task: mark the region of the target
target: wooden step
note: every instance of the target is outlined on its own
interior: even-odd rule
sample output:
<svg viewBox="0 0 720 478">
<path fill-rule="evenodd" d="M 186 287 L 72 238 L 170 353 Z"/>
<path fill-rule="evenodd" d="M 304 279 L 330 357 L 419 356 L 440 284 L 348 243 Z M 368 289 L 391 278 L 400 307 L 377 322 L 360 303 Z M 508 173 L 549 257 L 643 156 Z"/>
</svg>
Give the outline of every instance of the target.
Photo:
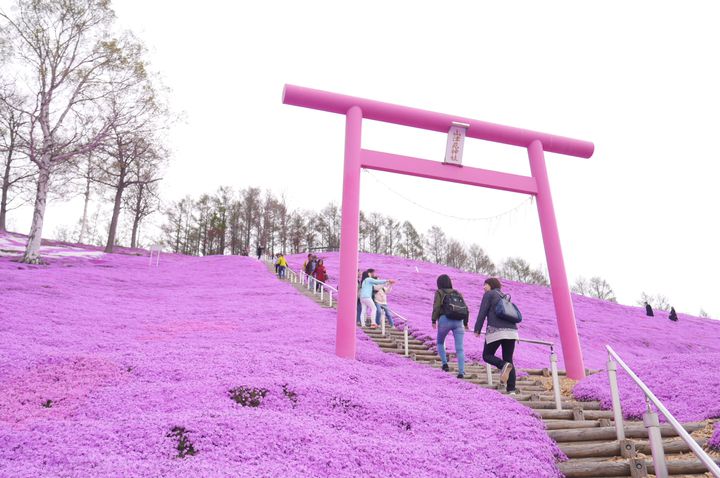
<svg viewBox="0 0 720 478">
<path fill-rule="evenodd" d="M 591 428 L 600 427 L 600 420 L 559 420 L 552 419 L 548 420 L 544 420 L 544 425 L 547 430 L 571 429 L 582 428 Z"/>
<path fill-rule="evenodd" d="M 621 452 L 618 440 L 599 443 L 559 443 L 559 448 L 570 458 L 606 457 L 619 456 Z M 673 454 L 690 452 L 690 447 L 685 441 L 681 439 L 674 438 L 672 439 L 663 440 L 663 447 L 666 454 Z M 635 448 L 636 452 L 645 454 L 651 457 L 652 453 L 648 440 L 633 440 L 635 443 Z M 702 446 L 706 445 L 707 439 L 695 439 Z"/>
<path fill-rule="evenodd" d="M 573 420 L 573 410 L 556 410 L 534 409 L 535 414 L 544 419 L 552 419 Z M 587 420 L 595 420 L 603 418 L 612 419 L 614 418 L 612 411 L 600 410 L 589 410 L 584 412 L 584 418 Z"/>
<path fill-rule="evenodd" d="M 571 410 L 575 407 L 581 407 L 584 411 L 593 410 L 600 410 L 600 402 L 589 402 L 567 401 L 561 401 L 562 408 Z M 555 402 L 537 401 L 523 401 L 522 404 L 531 408 L 536 409 L 555 409 Z"/>
<path fill-rule="evenodd" d="M 569 461 L 557 464 L 560 471 L 568 478 L 610 477 L 625 476 L 631 476 L 630 463 L 628 460 L 616 461 L 600 461 L 594 462 L 569 460 Z M 685 460 L 671 460 L 667 461 L 668 474 L 672 475 L 676 475 L 699 474 L 707 471 L 705 465 L 698 459 L 689 459 Z M 644 460 L 648 473 L 654 474 L 654 467 L 651 460 Z M 716 463 L 720 464 L 720 459 L 715 459 Z"/>
<path fill-rule="evenodd" d="M 557 442 L 597 440 L 614 440 L 617 438 L 615 427 L 593 427 L 595 428 L 562 430 L 548 430 L 547 432 L 550 437 Z M 643 425 L 624 425 L 626 438 L 647 438 L 648 435 L 647 430 Z M 662 437 L 673 437 L 678 434 L 670 424 L 661 424 L 660 429 Z M 702 422 L 684 423 L 683 427 L 690 432 L 705 428 L 706 424 Z"/>
</svg>

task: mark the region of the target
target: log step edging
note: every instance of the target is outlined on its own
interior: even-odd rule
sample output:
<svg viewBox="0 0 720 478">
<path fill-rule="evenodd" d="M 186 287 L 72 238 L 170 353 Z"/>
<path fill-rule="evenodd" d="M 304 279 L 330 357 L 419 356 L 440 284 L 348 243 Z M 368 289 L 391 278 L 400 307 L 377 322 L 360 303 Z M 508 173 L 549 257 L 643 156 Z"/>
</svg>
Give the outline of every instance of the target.
<svg viewBox="0 0 720 478">
<path fill-rule="evenodd" d="M 630 476 L 631 470 L 629 460 L 621 461 L 600 461 L 596 462 L 578 461 L 571 461 L 559 463 L 557 468 L 568 478 L 612 477 L 623 476 Z M 668 473 L 671 475 L 677 475 L 698 474 L 707 472 L 705 465 L 698 459 L 685 459 L 681 460 L 667 460 Z M 651 460 L 644 460 L 648 473 L 654 473 L 654 467 Z M 714 461 L 720 465 L 720 459 L 715 458 Z"/>
<path fill-rule="evenodd" d="M 615 427 L 596 427 L 584 429 L 547 430 L 548 435 L 558 443 L 570 441 L 613 440 L 617 438 Z M 624 426 L 626 438 L 648 438 L 648 432 L 644 425 L 629 425 Z M 670 424 L 661 424 L 660 429 L 662 437 L 674 437 L 679 435 Z M 706 424 L 702 422 L 685 423 L 683 426 L 689 433 L 705 428 Z"/>
</svg>

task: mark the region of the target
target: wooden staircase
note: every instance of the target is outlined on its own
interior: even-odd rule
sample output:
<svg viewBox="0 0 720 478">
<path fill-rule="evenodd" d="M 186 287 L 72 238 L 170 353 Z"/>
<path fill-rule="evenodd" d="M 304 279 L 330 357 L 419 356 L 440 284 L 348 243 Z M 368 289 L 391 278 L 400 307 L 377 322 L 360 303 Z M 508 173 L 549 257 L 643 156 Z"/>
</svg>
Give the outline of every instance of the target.
<svg viewBox="0 0 720 478">
<path fill-rule="evenodd" d="M 641 421 L 625 421 L 626 440 L 621 443 L 617 441 L 612 410 L 602 410 L 599 401 L 577 401 L 568 393 L 563 395 L 562 410 L 556 410 L 551 380 L 547 369 L 519 369 L 528 374 L 516 379 L 516 394 L 511 397 L 532 410 L 544 423 L 548 434 L 567 456 L 568 460 L 557 464 L 560 470 L 566 477 L 651 477 L 654 470 L 646 429 Z M 712 476 L 670 425 L 662 425 L 663 442 L 669 472 L 672 476 L 713 478 Z M 360 329 L 386 353 L 404 355 L 404 331 L 387 327 L 383 336 L 380 329 L 364 328 Z M 464 380 L 484 388 L 493 389 L 502 394 L 508 394 L 499 383 L 499 373 L 495 369 L 492 375 L 492 384 L 488 383 L 485 364 L 466 363 Z M 410 359 L 434 368 L 441 368 L 440 357 L 417 338 L 410 335 L 408 342 Z M 713 425 L 709 421 L 682 424 L 701 446 L 705 446 Z M 314 299 L 322 306 L 328 308 L 327 303 L 300 284 L 294 284 L 298 291 Z M 450 361 L 450 374 L 457 375 L 456 362 Z"/>
</svg>

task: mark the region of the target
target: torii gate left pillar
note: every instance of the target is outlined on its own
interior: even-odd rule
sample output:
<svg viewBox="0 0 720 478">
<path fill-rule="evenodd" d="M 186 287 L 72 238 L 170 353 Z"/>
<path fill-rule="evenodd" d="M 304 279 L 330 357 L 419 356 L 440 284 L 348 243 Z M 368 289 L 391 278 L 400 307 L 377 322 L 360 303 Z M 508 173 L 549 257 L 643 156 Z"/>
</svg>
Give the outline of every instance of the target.
<svg viewBox="0 0 720 478">
<path fill-rule="evenodd" d="M 289 85 L 285 85 L 283 96 L 284 103 L 332 112 L 346 115 L 346 137 L 344 167 L 340 253 L 340 270 L 336 350 L 338 356 L 354 359 L 356 351 L 356 308 L 357 292 L 356 277 L 358 262 L 360 170 L 365 168 L 535 195 L 537 205 L 565 367 L 569 378 L 580 379 L 586 375 L 562 253 L 544 157 L 544 151 L 589 158 L 594 150 L 594 145 L 588 142 L 411 108 Z M 465 136 L 528 148 L 531 176 L 523 176 L 463 166 L 459 167 L 438 162 L 361 149 L 361 130 L 363 118 L 387 122 L 447 133 L 454 122 L 469 125 Z"/>
</svg>

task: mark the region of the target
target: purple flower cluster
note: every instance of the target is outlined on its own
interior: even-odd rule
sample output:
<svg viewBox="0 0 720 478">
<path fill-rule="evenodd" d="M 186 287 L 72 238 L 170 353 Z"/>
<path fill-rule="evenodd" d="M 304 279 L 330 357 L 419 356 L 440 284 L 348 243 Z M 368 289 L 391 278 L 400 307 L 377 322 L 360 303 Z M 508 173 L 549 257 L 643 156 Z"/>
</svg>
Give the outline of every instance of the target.
<svg viewBox="0 0 720 478">
<path fill-rule="evenodd" d="M 632 364 L 628 364 L 636 374 L 650 389 L 671 413 L 680 421 L 693 421 L 720 417 L 720 400 L 716 392 L 720 389 L 720 371 L 716 365 L 720 360 L 720 353 L 655 354 L 649 359 L 635 359 Z M 618 385 L 624 417 L 640 420 L 647 409 L 644 394 L 631 378 L 618 366 Z M 573 395 L 580 400 L 600 400 L 604 408 L 611 408 L 612 404 L 607 373 L 602 372 L 588 377 L 573 388 Z M 664 421 L 661 413 L 659 418 Z"/>
<path fill-rule="evenodd" d="M 28 266 L 0 257 L 0 444 L 0 475 L 18 477 L 53 476 L 406 476 L 560 476 L 554 461 L 563 456 L 531 411 L 512 400 L 400 357 L 384 354 L 360 332 L 356 361 L 342 360 L 334 354 L 335 312 L 324 308 L 273 277 L 261 263 L 246 257 L 191 257 L 163 255 L 159 267 L 148 267 L 147 257 L 117 254 L 96 258 L 56 257 L 46 266 Z"/>
<path fill-rule="evenodd" d="M 586 368 L 605 369 L 607 360 L 606 344 L 611 345 L 651 388 L 659 396 L 666 400 L 670 411 L 682 419 L 696 420 L 720 415 L 718 409 L 720 403 L 715 392 L 720 386 L 720 370 L 717 366 L 720 350 L 720 322 L 679 314 L 679 322 L 668 321 L 667 312 L 657 311 L 655 317 L 647 317 L 643 308 L 622 305 L 577 295 L 572 296 Z M 472 330 L 483 292 L 482 286 L 486 276 L 466 272 L 435 264 L 389 256 L 361 253 L 360 268 L 375 268 L 381 278 L 396 278 L 398 282 L 389 295 L 389 306 L 408 319 L 410 330 L 434 349 L 436 342 L 430 319 L 437 275 L 448 273 L 456 289 L 462 292 L 471 310 L 470 326 Z M 562 369 L 562 355 L 550 288 L 502 280 L 504 292 L 509 293 L 525 317 L 519 327 L 520 337 L 554 341 Z M 522 368 L 544 368 L 550 365 L 547 347 L 521 343 L 515 350 L 515 364 Z M 593 375 L 576 387 L 575 396 L 584 399 L 599 399 L 607 404 L 608 391 L 606 374 Z M 624 381 L 620 372 L 622 398 L 627 414 L 639 413 L 642 404 L 633 398 L 638 388 Z M 470 359 L 481 361 L 484 339 L 465 334 L 465 353 Z M 323 255 L 332 283 L 336 283 L 339 266 L 339 253 L 329 253 Z M 291 268 L 297 268 L 303 261 L 303 255 L 289 257 Z M 453 340 L 449 338 L 445 346 L 452 350 Z M 668 355 L 670 350 L 679 352 L 677 356 Z"/>
<path fill-rule="evenodd" d="M 720 451 L 720 420 L 714 424 L 714 430 L 713 434 L 707 444 L 709 448 L 716 451 Z"/>
</svg>

